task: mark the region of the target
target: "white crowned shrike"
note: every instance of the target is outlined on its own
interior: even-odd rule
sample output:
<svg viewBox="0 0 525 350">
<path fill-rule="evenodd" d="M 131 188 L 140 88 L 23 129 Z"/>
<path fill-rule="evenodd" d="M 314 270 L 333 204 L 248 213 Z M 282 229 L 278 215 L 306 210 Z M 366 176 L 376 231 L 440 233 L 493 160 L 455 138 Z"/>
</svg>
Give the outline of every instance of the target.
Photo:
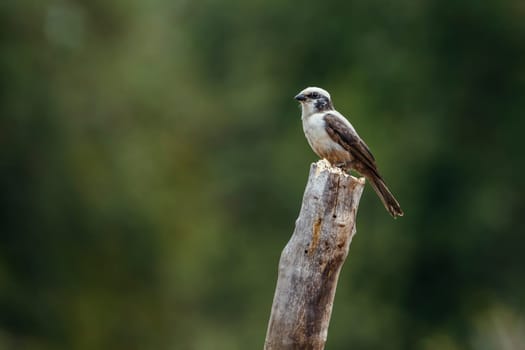
<svg viewBox="0 0 525 350">
<path fill-rule="evenodd" d="M 330 95 L 326 90 L 316 87 L 307 87 L 294 98 L 300 102 L 302 109 L 302 122 L 305 135 L 312 149 L 318 156 L 327 160 L 334 166 L 340 167 L 346 171 L 354 170 L 365 176 L 374 189 L 389 213 L 394 217 L 403 216 L 403 212 L 398 202 L 388 188 L 378 170 L 374 157 L 368 147 L 355 130 L 349 121 L 341 114 L 335 110 Z"/>
</svg>

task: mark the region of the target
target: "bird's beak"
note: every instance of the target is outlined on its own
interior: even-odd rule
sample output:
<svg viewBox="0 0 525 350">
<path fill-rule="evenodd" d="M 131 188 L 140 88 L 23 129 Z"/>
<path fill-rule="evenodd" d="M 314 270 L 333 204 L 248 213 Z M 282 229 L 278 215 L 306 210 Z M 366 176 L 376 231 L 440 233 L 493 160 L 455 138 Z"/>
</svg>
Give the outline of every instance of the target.
<svg viewBox="0 0 525 350">
<path fill-rule="evenodd" d="M 300 93 L 301 94 L 296 95 L 294 98 L 297 100 L 301 102 L 306 100 L 307 99 L 305 95 Z"/>
</svg>

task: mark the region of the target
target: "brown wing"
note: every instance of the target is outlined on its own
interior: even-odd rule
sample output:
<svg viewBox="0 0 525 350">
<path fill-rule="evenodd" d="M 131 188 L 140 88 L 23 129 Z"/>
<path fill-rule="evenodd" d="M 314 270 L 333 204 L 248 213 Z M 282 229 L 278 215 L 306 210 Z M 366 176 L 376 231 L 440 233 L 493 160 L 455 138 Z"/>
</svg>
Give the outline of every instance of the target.
<svg viewBox="0 0 525 350">
<path fill-rule="evenodd" d="M 327 113 L 324 117 L 326 130 L 329 136 L 349 152 L 358 161 L 375 175 L 380 178 L 375 161 L 375 159 L 365 142 L 359 137 L 355 131 L 350 128 L 337 116 L 333 114 Z M 359 171 L 361 169 L 355 169 Z"/>
</svg>

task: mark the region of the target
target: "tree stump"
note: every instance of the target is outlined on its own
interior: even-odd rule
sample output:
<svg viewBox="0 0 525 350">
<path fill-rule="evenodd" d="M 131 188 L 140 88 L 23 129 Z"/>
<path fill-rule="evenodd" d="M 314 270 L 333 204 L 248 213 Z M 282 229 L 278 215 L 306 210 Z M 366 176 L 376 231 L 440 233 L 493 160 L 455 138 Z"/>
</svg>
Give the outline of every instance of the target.
<svg viewBox="0 0 525 350">
<path fill-rule="evenodd" d="M 320 160 L 311 166 L 300 213 L 296 223 L 293 235 L 281 254 L 278 277 L 265 343 L 264 350 L 303 349 L 319 350 L 324 349 L 339 273 L 347 256 L 352 238 L 356 231 L 355 226 L 356 213 L 365 182 L 364 178 L 358 179 L 332 166 L 325 160 Z"/>
</svg>

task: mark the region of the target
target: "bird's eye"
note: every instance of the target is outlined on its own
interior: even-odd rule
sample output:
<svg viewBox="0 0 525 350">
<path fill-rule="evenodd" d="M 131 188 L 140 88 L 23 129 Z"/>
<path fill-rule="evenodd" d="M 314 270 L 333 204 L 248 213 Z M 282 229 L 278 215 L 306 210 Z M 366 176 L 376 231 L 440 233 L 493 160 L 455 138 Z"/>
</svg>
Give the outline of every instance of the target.
<svg viewBox="0 0 525 350">
<path fill-rule="evenodd" d="M 312 92 L 309 97 L 313 99 L 318 99 L 320 96 L 321 95 L 317 92 Z"/>
</svg>

